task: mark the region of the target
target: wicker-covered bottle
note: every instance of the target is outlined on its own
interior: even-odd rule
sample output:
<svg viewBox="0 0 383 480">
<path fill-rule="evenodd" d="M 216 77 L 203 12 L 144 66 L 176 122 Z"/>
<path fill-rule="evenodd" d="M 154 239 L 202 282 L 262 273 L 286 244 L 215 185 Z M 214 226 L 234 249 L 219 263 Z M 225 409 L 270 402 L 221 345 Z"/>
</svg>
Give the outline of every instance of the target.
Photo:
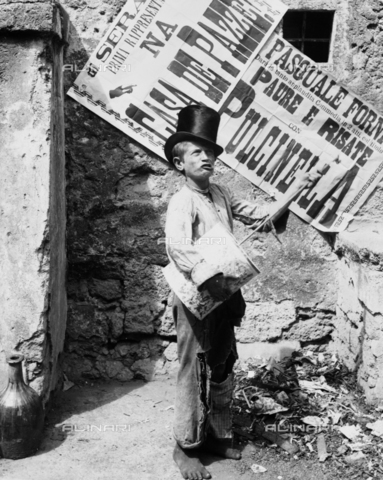
<svg viewBox="0 0 383 480">
<path fill-rule="evenodd" d="M 9 459 L 17 459 L 26 457 L 34 453 L 39 447 L 42 437 L 44 422 L 44 412 L 41 400 L 38 394 L 30 387 L 25 384 L 22 373 L 22 363 L 24 356 L 19 353 L 12 353 L 6 356 L 9 367 L 9 375 L 8 384 L 4 391 L 0 394 L 0 448 L 2 456 Z"/>
</svg>

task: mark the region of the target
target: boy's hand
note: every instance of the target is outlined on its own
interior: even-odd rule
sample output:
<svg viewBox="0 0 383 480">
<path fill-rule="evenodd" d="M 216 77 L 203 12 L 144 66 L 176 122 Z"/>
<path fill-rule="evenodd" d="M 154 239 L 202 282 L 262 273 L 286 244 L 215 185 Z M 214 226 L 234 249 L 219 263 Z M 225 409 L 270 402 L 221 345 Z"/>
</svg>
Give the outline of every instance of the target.
<svg viewBox="0 0 383 480">
<path fill-rule="evenodd" d="M 211 296 L 215 299 L 221 301 L 225 300 L 229 297 L 231 292 L 227 285 L 227 282 L 223 274 L 219 274 L 212 277 L 204 282 L 204 283 L 201 287 L 206 288 Z"/>
<path fill-rule="evenodd" d="M 314 171 L 316 172 L 308 172 L 306 173 L 300 178 L 299 183 L 297 186 L 305 186 L 305 188 L 310 188 L 314 185 L 315 185 L 322 175 L 322 172 Z"/>
</svg>

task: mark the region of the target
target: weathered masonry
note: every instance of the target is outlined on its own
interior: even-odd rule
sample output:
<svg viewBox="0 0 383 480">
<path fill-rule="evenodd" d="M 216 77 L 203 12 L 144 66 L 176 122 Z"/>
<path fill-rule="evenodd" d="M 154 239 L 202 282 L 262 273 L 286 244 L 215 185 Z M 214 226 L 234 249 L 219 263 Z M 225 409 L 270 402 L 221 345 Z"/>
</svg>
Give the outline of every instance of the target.
<svg viewBox="0 0 383 480">
<path fill-rule="evenodd" d="M 171 296 L 160 269 L 168 262 L 162 239 L 167 202 L 184 181 L 164 162 L 67 96 L 65 100 L 67 236 L 67 322 L 64 363 L 65 373 L 73 380 L 114 378 L 121 381 L 165 375 L 176 366 L 176 337 L 171 318 Z M 54 40 L 60 49 L 59 35 L 49 36 L 47 27 L 17 28 L 13 19 L 3 30 L 2 49 L 17 48 L 26 59 L 22 68 L 14 56 L 1 84 L 7 131 L 2 124 L 2 137 L 7 153 L 3 158 L 8 186 L 0 189 L 1 214 L 7 223 L 1 225 L 5 288 L 0 294 L 7 311 L 0 320 L 2 348 L 18 347 L 29 356 L 30 377 L 47 391 L 54 386 L 59 373 L 57 359 L 62 346 L 65 324 L 64 267 L 64 191 L 61 126 L 63 120 L 56 117 L 53 130 L 50 105 L 63 103 L 58 93 L 60 74 L 52 81 L 46 76 L 61 59 L 61 50 L 52 56 L 41 55 Z M 260 234 L 252 245 L 252 257 L 263 273 L 243 290 L 248 306 L 242 327 L 236 332 L 240 342 L 299 340 L 303 347 L 327 348 L 337 352 L 350 368 L 355 369 L 370 401 L 383 398 L 383 376 L 381 348 L 383 337 L 383 190 L 380 184 L 345 232 L 335 236 L 321 234 L 291 214 L 279 244 L 272 236 Z M 279 33 L 355 92 L 383 112 L 383 7 L 378 0 L 284 0 L 289 7 Z M 71 34 L 65 57 L 64 90 L 68 90 L 125 1 L 67 0 L 62 3 L 70 18 Z M 246 198 L 266 203 L 272 200 L 242 177 L 219 163 L 214 181 L 228 184 Z M 49 10 L 51 3 L 29 3 L 23 7 Z M 236 237 L 245 235 L 245 227 L 236 224 Z M 50 148 L 57 148 L 59 152 L 52 155 Z M 51 268 L 58 261 L 60 268 Z"/>
<path fill-rule="evenodd" d="M 59 365 L 64 341 L 66 317 L 65 266 L 65 180 L 63 86 L 62 69 L 64 45 L 67 39 L 68 27 L 67 17 L 63 9 L 49 1 L 31 2 L 8 2 L 1 2 L 0 25 L 0 108 L 1 112 L 0 141 L 1 146 L 0 207 L 1 266 L 0 297 L 1 312 L 0 319 L 0 384 L 2 388 L 6 382 L 7 374 L 4 352 L 14 349 L 24 353 L 27 359 L 27 377 L 35 389 L 47 400 L 51 391 L 55 389 L 61 377 Z"/>
</svg>

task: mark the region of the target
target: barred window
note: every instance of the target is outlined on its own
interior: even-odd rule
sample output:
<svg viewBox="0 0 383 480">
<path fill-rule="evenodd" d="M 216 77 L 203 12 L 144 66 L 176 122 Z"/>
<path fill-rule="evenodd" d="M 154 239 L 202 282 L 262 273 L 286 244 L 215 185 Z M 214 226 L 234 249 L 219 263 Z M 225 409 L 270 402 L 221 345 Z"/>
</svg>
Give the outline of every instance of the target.
<svg viewBox="0 0 383 480">
<path fill-rule="evenodd" d="M 283 20 L 283 37 L 304 54 L 316 62 L 321 63 L 326 63 L 329 59 L 332 31 L 333 29 L 334 11 L 330 11 L 312 10 L 308 11 L 296 10 L 291 10 L 285 13 Z"/>
</svg>

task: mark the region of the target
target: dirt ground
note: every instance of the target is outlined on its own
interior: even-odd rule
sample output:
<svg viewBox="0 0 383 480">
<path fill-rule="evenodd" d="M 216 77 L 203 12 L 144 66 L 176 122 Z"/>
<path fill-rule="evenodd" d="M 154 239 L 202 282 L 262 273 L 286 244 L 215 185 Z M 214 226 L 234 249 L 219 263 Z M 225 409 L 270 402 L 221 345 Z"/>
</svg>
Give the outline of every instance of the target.
<svg viewBox="0 0 383 480">
<path fill-rule="evenodd" d="M 175 389 L 175 371 L 170 376 L 148 383 L 137 381 L 124 384 L 119 383 L 76 385 L 58 396 L 47 418 L 44 440 L 38 453 L 32 457 L 15 461 L 0 459 L 0 478 L 7 480 L 106 480 L 166 480 L 182 478 L 172 459 L 173 440 L 172 435 L 172 424 Z M 222 460 L 213 456 L 205 456 L 202 460 L 216 480 L 259 480 L 338 480 L 339 476 L 333 477 L 327 463 L 320 464 L 315 458 L 293 457 L 277 448 L 247 444 L 243 451 L 243 457 L 240 461 Z M 258 463 L 268 470 L 264 473 L 253 473 L 250 467 Z"/>
</svg>

